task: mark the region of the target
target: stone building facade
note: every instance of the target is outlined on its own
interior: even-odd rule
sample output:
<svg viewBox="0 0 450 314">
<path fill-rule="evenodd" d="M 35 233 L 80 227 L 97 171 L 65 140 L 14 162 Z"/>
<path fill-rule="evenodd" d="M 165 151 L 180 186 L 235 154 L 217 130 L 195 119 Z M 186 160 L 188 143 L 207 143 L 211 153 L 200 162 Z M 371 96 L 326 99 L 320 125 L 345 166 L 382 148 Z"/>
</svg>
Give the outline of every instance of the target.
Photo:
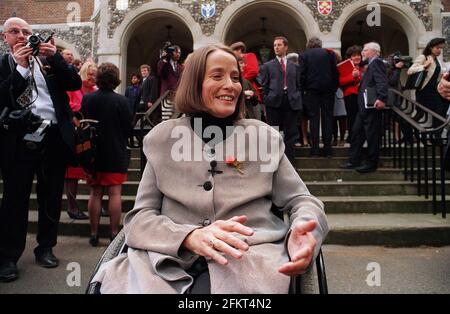
<svg viewBox="0 0 450 314">
<path fill-rule="evenodd" d="M 76 56 L 85 59 L 90 57 L 100 62 L 108 61 L 117 64 L 121 69 L 123 82 L 142 62 L 155 66 L 159 56 L 159 49 L 168 40 L 181 46 L 185 55 L 194 49 L 213 42 L 223 42 L 227 44 L 240 40 L 246 42 L 248 49 L 255 52 L 261 59 L 270 55 L 273 36 L 284 35 L 289 39 L 290 51 L 303 51 L 308 37 L 317 36 L 322 39 L 324 46 L 345 52 L 348 46 L 374 40 L 380 42 L 385 56 L 396 51 L 413 56 L 417 55 L 431 38 L 441 36 L 446 37 L 450 43 L 450 0 L 332 0 L 332 11 L 327 15 L 322 15 L 318 9 L 318 1 L 314 0 L 92 0 L 24 0 L 20 1 L 0 0 L 0 25 L 10 16 L 23 17 L 38 31 L 44 34 L 54 30 L 59 48 L 71 48 Z M 450 61 L 450 48 L 447 44 L 443 57 L 446 62 Z M 0 46 L 0 52 L 7 50 L 3 42 Z"/>
</svg>

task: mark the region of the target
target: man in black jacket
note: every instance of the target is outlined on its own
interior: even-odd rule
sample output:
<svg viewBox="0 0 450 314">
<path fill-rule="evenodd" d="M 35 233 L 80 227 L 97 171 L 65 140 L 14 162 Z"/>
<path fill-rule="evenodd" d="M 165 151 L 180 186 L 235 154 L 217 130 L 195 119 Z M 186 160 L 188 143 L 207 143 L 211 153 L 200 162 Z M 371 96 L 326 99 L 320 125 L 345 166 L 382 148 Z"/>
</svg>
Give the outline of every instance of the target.
<svg viewBox="0 0 450 314">
<path fill-rule="evenodd" d="M 140 67 L 142 78 L 142 80 L 139 94 L 137 98 L 136 112 L 146 112 L 153 104 L 157 100 L 158 96 L 158 92 L 157 88 L 158 88 L 157 80 L 155 76 L 151 75 L 151 68 L 148 64 L 144 64 Z"/>
<path fill-rule="evenodd" d="M 369 173 L 377 170 L 379 160 L 380 140 L 382 129 L 382 109 L 384 109 L 388 94 L 388 81 L 386 67 L 382 60 L 379 58 L 380 52 L 380 47 L 378 43 L 370 42 L 365 45 L 362 52 L 363 60 L 368 62 L 368 66 L 363 76 L 358 95 L 358 113 L 352 131 L 353 136 L 351 140 L 351 146 L 349 152 L 349 161 L 340 167 L 347 169 L 355 169 L 361 173 Z M 367 163 L 361 166 L 361 150 L 366 138 L 368 145 L 368 156 Z M 373 108 L 366 108 L 365 91 L 373 88 L 374 93 L 367 92 L 367 103 L 371 103 L 370 94 L 376 94 Z"/>
<path fill-rule="evenodd" d="M 307 42 L 307 50 L 301 54 L 299 59 L 301 77 L 300 82 L 301 87 L 304 97 L 305 112 L 310 120 L 310 126 L 312 146 L 310 156 L 319 156 L 319 134 L 320 118 L 322 121 L 322 132 L 324 148 L 323 155 L 327 157 L 332 157 L 332 148 L 331 148 L 333 124 L 333 113 L 335 97 L 339 82 L 339 76 L 336 63 L 336 57 L 333 51 L 322 48 L 322 42 L 319 38 L 313 37 Z"/>
<path fill-rule="evenodd" d="M 263 102 L 266 107 L 267 118 L 270 125 L 281 127 L 284 133 L 285 151 L 287 158 L 293 163 L 295 155 L 294 150 L 294 145 L 299 139 L 299 135 L 297 123 L 299 115 L 302 109 L 302 101 L 299 86 L 300 73 L 298 65 L 287 60 L 286 55 L 288 48 L 288 42 L 286 38 L 281 36 L 274 39 L 274 50 L 276 58 L 264 64 L 261 69 L 263 93 Z"/>
<path fill-rule="evenodd" d="M 37 192 L 39 218 L 37 239 L 38 245 L 34 251 L 37 264 L 47 268 L 57 267 L 59 262 L 52 252 L 52 248 L 56 245 L 65 171 L 68 161 L 72 158 L 75 139 L 74 129 L 71 123 L 72 115 L 66 92 L 81 89 L 81 79 L 73 68 L 69 67 L 57 50 L 52 39 L 49 43 L 40 43 L 38 49 L 38 57 L 32 57 L 33 49 L 27 46 L 27 37 L 33 33 L 27 22 L 19 18 L 10 18 L 5 22 L 3 33 L 4 40 L 9 47 L 10 53 L 3 56 L 0 61 L 0 113 L 9 109 L 24 112 L 28 109 L 44 123 L 38 122 L 39 128 L 45 127 L 43 144 L 33 148 L 33 141 L 25 141 L 25 135 L 34 132 L 37 127 L 31 125 L 30 118 L 24 118 L 22 126 L 12 129 L 11 119 L 2 124 L 0 156 L 4 186 L 2 203 L 0 209 L 0 281 L 11 281 L 18 278 L 17 262 L 24 250 L 26 241 L 29 202 L 34 176 L 37 177 L 36 194 Z"/>
</svg>

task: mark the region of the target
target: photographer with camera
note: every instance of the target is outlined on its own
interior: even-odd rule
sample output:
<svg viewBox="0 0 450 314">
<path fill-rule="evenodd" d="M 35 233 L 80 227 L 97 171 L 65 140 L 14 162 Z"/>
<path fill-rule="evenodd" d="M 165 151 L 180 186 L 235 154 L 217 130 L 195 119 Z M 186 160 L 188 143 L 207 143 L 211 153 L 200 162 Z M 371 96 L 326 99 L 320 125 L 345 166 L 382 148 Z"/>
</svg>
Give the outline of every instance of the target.
<svg viewBox="0 0 450 314">
<path fill-rule="evenodd" d="M 400 52 L 398 51 L 390 55 L 389 55 L 386 61 L 387 69 L 388 83 L 389 87 L 397 90 L 401 92 L 402 90 L 402 86 L 400 80 L 402 70 L 410 67 L 413 62 L 412 57 L 406 56 L 402 56 Z M 408 124 L 403 121 L 395 122 L 395 140 L 397 143 L 410 142 L 412 141 L 412 132 Z M 388 91 L 388 105 L 399 106 L 402 99 L 397 95 Z"/>
<path fill-rule="evenodd" d="M 166 42 L 162 50 L 161 56 L 159 61 L 157 65 L 157 75 L 159 79 L 161 84 L 160 91 L 160 96 L 164 94 L 168 90 L 175 90 L 177 84 L 183 70 L 183 66 L 179 62 L 181 55 L 181 48 L 177 45 L 173 45 L 169 42 Z"/>
<path fill-rule="evenodd" d="M 33 34 L 30 25 L 22 19 L 14 17 L 7 20 L 4 25 L 3 37 L 11 52 L 0 58 L 0 110 L 2 114 L 0 126 L 1 147 L 0 154 L 4 186 L 2 203 L 0 209 L 0 281 L 4 282 L 18 279 L 18 270 L 16 264 L 25 249 L 27 231 L 29 202 L 34 176 L 38 176 L 36 189 L 39 215 L 37 239 L 38 245 L 34 251 L 36 262 L 41 266 L 47 268 L 57 267 L 59 262 L 51 250 L 56 245 L 65 171 L 68 161 L 72 159 L 75 137 L 74 128 L 71 123 L 72 116 L 66 91 L 74 91 L 81 88 L 81 79 L 73 68 L 69 67 L 57 49 L 51 37 L 44 40 L 37 34 Z"/>
</svg>

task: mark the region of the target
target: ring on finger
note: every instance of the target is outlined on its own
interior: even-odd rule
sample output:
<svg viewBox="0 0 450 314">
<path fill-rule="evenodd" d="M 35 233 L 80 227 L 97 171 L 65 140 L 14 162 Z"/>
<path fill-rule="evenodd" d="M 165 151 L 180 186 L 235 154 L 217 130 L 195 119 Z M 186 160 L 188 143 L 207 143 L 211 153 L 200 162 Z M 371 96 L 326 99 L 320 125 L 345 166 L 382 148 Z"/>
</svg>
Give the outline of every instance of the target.
<svg viewBox="0 0 450 314">
<path fill-rule="evenodd" d="M 217 239 L 211 239 L 209 242 L 210 246 L 214 249 L 216 249 L 217 243 Z"/>
</svg>

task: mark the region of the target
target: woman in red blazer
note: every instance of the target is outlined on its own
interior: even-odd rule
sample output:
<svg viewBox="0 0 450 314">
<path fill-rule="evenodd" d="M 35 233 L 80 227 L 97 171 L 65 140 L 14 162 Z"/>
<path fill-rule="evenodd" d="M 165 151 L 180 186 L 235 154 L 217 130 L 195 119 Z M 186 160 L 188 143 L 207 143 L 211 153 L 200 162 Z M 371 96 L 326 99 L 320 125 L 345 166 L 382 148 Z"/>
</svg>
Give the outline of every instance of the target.
<svg viewBox="0 0 450 314">
<path fill-rule="evenodd" d="M 355 66 L 353 72 L 347 75 L 340 75 L 339 79 L 339 83 L 342 89 L 344 94 L 344 98 L 348 122 L 347 120 L 348 132 L 349 134 L 346 141 L 350 143 L 351 136 L 351 132 L 358 110 L 358 102 L 357 102 L 359 86 L 362 79 L 362 75 L 364 71 L 364 67 L 361 66 L 361 62 L 362 58 L 361 54 L 362 48 L 359 46 L 355 45 L 348 48 L 346 52 L 347 58 L 351 60 Z"/>
</svg>

